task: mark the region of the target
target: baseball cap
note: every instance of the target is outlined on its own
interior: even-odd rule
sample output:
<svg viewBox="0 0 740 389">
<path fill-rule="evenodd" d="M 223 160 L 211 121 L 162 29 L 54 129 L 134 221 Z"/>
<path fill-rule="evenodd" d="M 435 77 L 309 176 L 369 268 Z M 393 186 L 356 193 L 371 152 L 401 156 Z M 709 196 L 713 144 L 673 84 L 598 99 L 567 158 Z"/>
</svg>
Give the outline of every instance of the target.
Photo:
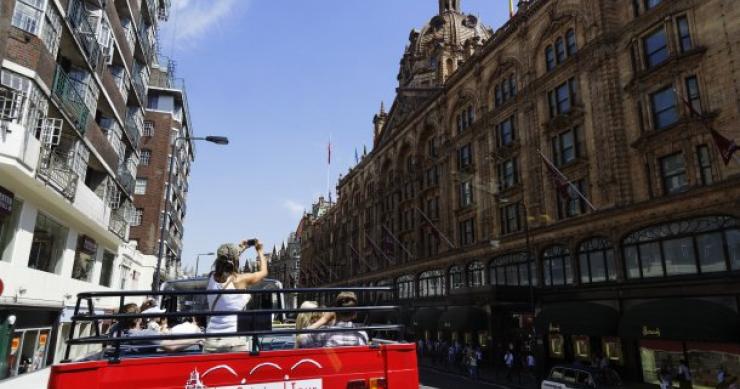
<svg viewBox="0 0 740 389">
<path fill-rule="evenodd" d="M 228 244 L 223 244 L 218 248 L 217 253 L 217 257 L 224 257 L 232 259 L 238 259 L 242 251 L 238 245 L 227 243 Z"/>
</svg>

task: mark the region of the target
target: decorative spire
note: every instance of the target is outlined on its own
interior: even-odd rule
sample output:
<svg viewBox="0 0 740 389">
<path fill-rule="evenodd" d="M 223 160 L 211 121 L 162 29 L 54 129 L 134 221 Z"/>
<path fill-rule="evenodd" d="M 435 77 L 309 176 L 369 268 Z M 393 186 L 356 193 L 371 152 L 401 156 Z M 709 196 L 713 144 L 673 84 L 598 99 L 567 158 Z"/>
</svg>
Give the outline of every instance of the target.
<svg viewBox="0 0 740 389">
<path fill-rule="evenodd" d="M 385 114 L 384 101 L 381 101 L 380 112 L 381 116 L 383 114 Z"/>
<path fill-rule="evenodd" d="M 460 1 L 462 0 L 439 0 L 439 13 L 440 15 L 445 13 L 446 12 L 455 12 L 460 13 Z"/>
</svg>

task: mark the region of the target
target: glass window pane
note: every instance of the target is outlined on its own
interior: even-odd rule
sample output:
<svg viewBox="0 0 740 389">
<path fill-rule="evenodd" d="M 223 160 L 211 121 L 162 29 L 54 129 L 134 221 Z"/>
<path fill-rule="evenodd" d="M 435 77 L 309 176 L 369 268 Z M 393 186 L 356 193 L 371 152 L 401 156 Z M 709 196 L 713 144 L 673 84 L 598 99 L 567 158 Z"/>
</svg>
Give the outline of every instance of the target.
<svg viewBox="0 0 740 389">
<path fill-rule="evenodd" d="M 722 234 L 718 232 L 714 233 L 698 235 L 696 238 L 697 250 L 699 254 L 700 265 L 702 273 L 709 272 L 723 271 L 727 270 L 726 267 L 725 257 L 723 247 Z"/>
<path fill-rule="evenodd" d="M 665 30 L 661 28 L 650 35 L 644 38 L 644 47 L 647 66 L 652 67 L 662 63 L 668 58 L 668 53 Z"/>
<path fill-rule="evenodd" d="M 663 270 L 660 252 L 660 248 L 657 242 L 648 243 L 639 245 L 639 252 L 642 265 L 642 269 L 643 277 L 663 277 Z"/>
<path fill-rule="evenodd" d="M 498 267 L 496 272 L 497 276 L 497 284 L 500 285 L 506 285 L 506 276 L 505 269 L 502 267 Z"/>
<path fill-rule="evenodd" d="M 564 268 L 566 280 L 566 284 L 573 284 L 574 279 L 573 278 L 573 272 L 571 264 L 570 257 L 566 255 L 563 259 L 564 263 Z"/>
<path fill-rule="evenodd" d="M 563 262 L 561 258 L 551 260 L 552 268 L 552 285 L 565 285 L 565 270 L 563 266 Z"/>
<path fill-rule="evenodd" d="M 604 252 L 602 251 L 597 251 L 590 253 L 589 257 L 591 268 L 591 273 L 593 282 L 602 282 L 606 281 L 606 274 Z"/>
<path fill-rule="evenodd" d="M 511 265 L 506 267 L 507 277 L 506 275 L 507 281 L 507 285 L 512 286 L 517 286 L 518 284 L 519 279 L 518 275 L 517 266 L 515 265 Z"/>
<path fill-rule="evenodd" d="M 588 255 L 586 254 L 581 254 L 579 255 L 579 259 L 581 278 L 581 283 L 589 283 L 591 282 L 590 277 L 590 273 L 588 265 Z"/>
<path fill-rule="evenodd" d="M 606 260 L 608 280 L 613 281 L 617 279 L 616 268 L 614 257 L 614 251 L 611 249 L 606 251 Z"/>
<path fill-rule="evenodd" d="M 740 229 L 733 229 L 725 232 L 726 242 L 731 264 L 732 270 L 736 270 L 740 269 Z"/>
<path fill-rule="evenodd" d="M 490 281 L 491 285 L 498 285 L 498 284 L 496 276 L 496 268 L 492 266 L 489 271 L 490 273 Z"/>
<path fill-rule="evenodd" d="M 654 121 L 654 127 L 657 129 L 662 129 L 674 123 L 678 120 L 678 113 L 676 109 L 676 100 L 675 93 L 672 87 L 669 87 L 650 95 Z"/>
<path fill-rule="evenodd" d="M 689 274 L 693 274 L 697 273 L 696 260 L 695 260 L 693 240 L 689 237 L 685 238 L 667 240 L 663 242 L 663 250 L 667 274 L 670 275 Z"/>
<path fill-rule="evenodd" d="M 527 263 L 523 263 L 518 265 L 519 271 L 519 285 L 522 286 L 528 286 L 529 284 L 528 264 Z"/>
<path fill-rule="evenodd" d="M 551 286 L 552 284 L 552 277 L 551 260 L 543 260 L 543 261 L 544 285 L 547 286 Z"/>
</svg>

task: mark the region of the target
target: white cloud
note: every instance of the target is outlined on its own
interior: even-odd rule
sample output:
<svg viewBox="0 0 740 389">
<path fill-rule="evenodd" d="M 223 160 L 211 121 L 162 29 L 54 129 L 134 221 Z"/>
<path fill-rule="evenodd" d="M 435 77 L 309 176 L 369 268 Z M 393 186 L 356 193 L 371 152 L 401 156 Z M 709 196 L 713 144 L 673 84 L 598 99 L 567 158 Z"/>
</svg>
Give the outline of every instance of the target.
<svg viewBox="0 0 740 389">
<path fill-rule="evenodd" d="M 249 1 L 241 0 L 173 0 L 169 21 L 163 26 L 162 33 L 163 43 L 167 46 L 174 44 L 176 48 L 192 46 L 214 28 L 218 28 L 223 20 L 234 15 L 237 8 L 248 6 Z"/>
<path fill-rule="evenodd" d="M 304 212 L 305 208 L 303 205 L 295 201 L 291 200 L 287 200 L 283 203 L 283 207 L 290 211 L 292 214 L 296 215 L 300 215 Z"/>
</svg>

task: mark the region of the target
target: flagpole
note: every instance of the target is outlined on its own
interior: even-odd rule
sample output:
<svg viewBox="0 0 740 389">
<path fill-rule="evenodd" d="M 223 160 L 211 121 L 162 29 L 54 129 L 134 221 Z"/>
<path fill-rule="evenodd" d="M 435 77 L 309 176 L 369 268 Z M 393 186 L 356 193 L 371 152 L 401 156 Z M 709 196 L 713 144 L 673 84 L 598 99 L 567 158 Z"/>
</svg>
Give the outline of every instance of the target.
<svg viewBox="0 0 740 389">
<path fill-rule="evenodd" d="M 328 151 L 328 155 L 327 176 L 327 185 L 326 187 L 328 195 L 329 205 L 331 205 L 332 201 L 331 191 L 330 187 L 331 155 L 332 148 L 331 139 L 331 132 L 329 136 Z"/>
<path fill-rule="evenodd" d="M 411 259 L 416 258 L 412 254 L 395 236 L 386 226 L 387 225 L 383 224 L 380 226 L 392 237 L 395 242 L 399 244 L 401 248 L 402 248 Z"/>
<path fill-rule="evenodd" d="M 390 263 L 391 265 L 395 265 L 395 261 L 392 261 L 377 245 L 366 233 L 365 236 L 366 238 L 371 244 L 376 251 L 380 252 L 386 261 Z"/>
<path fill-rule="evenodd" d="M 594 211 L 598 210 L 596 208 L 583 194 L 568 178 L 542 153 L 540 149 L 538 149 L 538 152 L 543 159 L 549 167 L 553 170 L 566 182 L 567 182 L 570 188 L 575 191 L 575 193 Z"/>
<path fill-rule="evenodd" d="M 446 235 L 436 227 L 436 226 L 426 214 L 417 206 L 414 207 L 439 235 L 442 237 L 451 248 L 455 249 L 456 247 Z"/>
</svg>

